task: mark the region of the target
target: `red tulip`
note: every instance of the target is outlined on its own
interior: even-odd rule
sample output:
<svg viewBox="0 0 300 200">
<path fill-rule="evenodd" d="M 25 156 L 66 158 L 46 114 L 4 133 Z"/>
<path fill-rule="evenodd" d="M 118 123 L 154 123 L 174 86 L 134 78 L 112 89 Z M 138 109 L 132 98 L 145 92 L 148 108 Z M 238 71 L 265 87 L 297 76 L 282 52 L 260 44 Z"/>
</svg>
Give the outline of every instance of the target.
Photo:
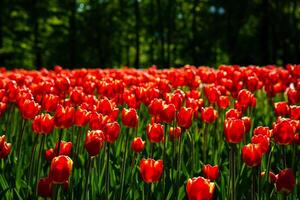
<svg viewBox="0 0 300 200">
<path fill-rule="evenodd" d="M 292 144 L 294 139 L 294 136 L 296 132 L 296 127 L 292 124 L 290 120 L 282 120 L 275 124 L 273 131 L 274 140 L 277 144 L 284 145 Z"/>
<path fill-rule="evenodd" d="M 27 99 L 26 100 L 19 102 L 19 105 L 20 111 L 24 119 L 34 119 L 35 116 L 39 113 L 40 109 L 40 105 L 33 100 Z"/>
<path fill-rule="evenodd" d="M 256 100 L 253 94 L 249 91 L 245 89 L 242 89 L 238 94 L 237 100 L 240 105 L 244 108 L 246 108 L 250 106 L 255 107 L 256 102 L 255 102 Z"/>
<path fill-rule="evenodd" d="M 105 124 L 105 120 L 102 114 L 100 113 L 95 112 L 91 112 L 89 116 L 89 127 L 93 130 L 102 130 L 104 127 L 106 123 Z"/>
<path fill-rule="evenodd" d="M 102 114 L 105 115 L 109 115 L 113 110 L 113 106 L 111 102 L 108 98 L 104 97 L 106 98 L 100 99 L 100 100 L 97 105 L 97 111 Z"/>
<path fill-rule="evenodd" d="M 296 120 L 300 120 L 300 106 L 290 106 L 290 118 Z"/>
<path fill-rule="evenodd" d="M 158 99 L 156 98 L 152 100 L 148 107 L 149 113 L 151 115 L 156 116 L 160 114 L 162 112 L 163 108 L 163 103 L 162 99 Z"/>
<path fill-rule="evenodd" d="M 226 119 L 231 118 L 240 119 L 242 116 L 242 114 L 239 110 L 235 109 L 230 109 L 226 112 L 225 117 Z"/>
<path fill-rule="evenodd" d="M 61 184 L 67 181 L 68 181 L 70 175 L 72 170 L 73 165 L 73 161 L 67 156 L 61 155 L 52 159 L 50 170 L 50 174 L 49 176 L 53 182 L 57 184 Z"/>
<path fill-rule="evenodd" d="M 243 120 L 239 119 L 229 118 L 224 121 L 224 130 L 226 141 L 230 143 L 239 143 L 243 140 L 245 132 L 246 131 L 245 126 Z"/>
<path fill-rule="evenodd" d="M 75 87 L 75 88 L 71 90 L 70 94 L 70 98 L 71 102 L 75 104 L 76 105 L 78 105 L 82 103 L 84 94 L 83 91 L 84 90 L 80 87 L 79 89 L 79 87 Z"/>
<path fill-rule="evenodd" d="M 204 88 L 204 92 L 210 104 L 216 103 L 218 101 L 219 97 L 221 94 L 219 90 L 214 86 L 205 86 Z"/>
<path fill-rule="evenodd" d="M 74 118 L 74 124 L 77 126 L 81 127 L 85 126 L 89 122 L 89 118 L 90 112 L 85 109 L 83 109 L 80 107 L 75 111 Z"/>
<path fill-rule="evenodd" d="M 207 108 L 203 108 L 201 111 L 201 117 L 203 122 L 208 123 L 213 123 L 218 117 L 218 113 L 214 108 L 210 107 L 205 107 Z"/>
<path fill-rule="evenodd" d="M 170 132 L 169 130 L 170 137 L 171 139 L 180 138 L 181 134 L 181 128 L 180 127 L 176 127 L 175 129 L 172 127 L 170 127 Z"/>
<path fill-rule="evenodd" d="M 68 77 L 64 76 L 58 76 L 60 77 L 56 77 L 55 82 L 57 89 L 61 92 L 65 92 L 69 89 L 70 85 L 70 81 Z"/>
<path fill-rule="evenodd" d="M 141 137 L 135 137 L 131 144 L 131 148 L 133 152 L 138 153 L 143 151 L 145 146 L 145 141 L 143 141 Z"/>
<path fill-rule="evenodd" d="M 180 127 L 188 129 L 192 124 L 193 112 L 194 111 L 190 108 L 188 108 L 182 107 L 179 111 L 177 115 L 177 123 L 179 127 L 180 125 Z"/>
<path fill-rule="evenodd" d="M 285 116 L 289 115 L 290 111 L 290 108 L 288 104 L 286 103 L 288 102 L 276 102 L 278 103 L 274 103 L 275 114 L 278 116 Z"/>
<path fill-rule="evenodd" d="M 95 130 L 91 131 L 88 131 L 87 136 L 86 134 L 85 147 L 86 149 L 89 154 L 89 156 L 94 156 L 98 155 L 100 151 L 104 144 L 105 138 L 105 137 L 102 131 L 100 130 Z"/>
<path fill-rule="evenodd" d="M 279 192 L 288 193 L 292 192 L 295 186 L 296 181 L 295 180 L 294 174 L 292 170 L 293 169 L 283 169 L 285 170 L 281 170 L 277 176 L 277 179 L 275 183 L 276 190 Z"/>
<path fill-rule="evenodd" d="M 229 106 L 230 100 L 228 96 L 220 96 L 217 103 L 218 103 L 218 107 L 222 109 L 225 109 Z"/>
<path fill-rule="evenodd" d="M 261 135 L 254 135 L 251 140 L 251 143 L 255 144 L 259 144 L 261 148 L 263 154 L 268 152 L 269 148 L 269 138 L 267 136 L 263 135 L 259 134 Z"/>
<path fill-rule="evenodd" d="M 153 159 L 145 159 L 143 158 L 140 162 L 140 170 L 141 176 L 144 182 L 148 183 L 157 182 L 159 181 L 163 171 L 163 162 L 162 160 L 158 160 L 156 161 Z"/>
<path fill-rule="evenodd" d="M 74 121 L 74 119 L 75 109 L 72 107 L 64 107 L 61 105 L 60 104 L 57 108 L 54 116 L 55 126 L 61 128 L 68 128 L 72 126 Z"/>
<path fill-rule="evenodd" d="M 187 182 L 186 188 L 188 199 L 189 200 L 211 200 L 213 197 L 213 195 L 215 187 L 214 183 L 212 183 L 208 180 L 202 177 L 194 177 L 196 178 L 189 179 Z"/>
<path fill-rule="evenodd" d="M 147 136 L 150 142 L 154 143 L 158 143 L 161 142 L 164 136 L 164 126 L 160 124 L 154 123 L 152 124 L 148 124 L 147 127 Z"/>
<path fill-rule="evenodd" d="M 62 141 L 60 143 L 60 150 L 59 155 L 61 155 L 70 156 L 72 148 L 72 142 L 68 142 Z M 54 149 L 50 149 L 45 152 L 45 156 L 47 161 L 51 161 L 57 154 L 58 150 L 58 146 L 59 142 L 57 142 Z"/>
<path fill-rule="evenodd" d="M 3 115 L 5 112 L 7 108 L 7 104 L 3 102 L 0 102 L 0 117 L 3 116 Z"/>
<path fill-rule="evenodd" d="M 108 123 L 104 126 L 104 130 L 105 140 L 110 143 L 114 143 L 117 139 L 119 135 L 120 131 L 120 124 L 119 126 L 118 122 L 111 122 L 113 123 Z"/>
<path fill-rule="evenodd" d="M 42 197 L 47 198 L 52 196 L 53 188 L 51 179 L 48 177 L 43 177 L 45 178 L 40 178 L 38 182 L 37 189 L 38 196 Z"/>
<path fill-rule="evenodd" d="M 255 128 L 253 132 L 253 135 L 264 135 L 268 137 L 269 139 L 272 135 L 272 131 L 268 129 L 270 128 L 268 127 L 264 127 L 260 126 L 256 128 Z"/>
<path fill-rule="evenodd" d="M 0 137 L 0 159 L 3 158 L 7 158 L 7 157 L 11 151 L 11 144 L 6 142 L 6 137 L 7 136 L 3 135 L 1 136 Z"/>
<path fill-rule="evenodd" d="M 162 122 L 170 124 L 174 120 L 176 113 L 176 109 L 174 105 L 175 104 L 165 104 L 164 103 L 163 108 L 160 114 L 160 119 L 161 117 Z"/>
<path fill-rule="evenodd" d="M 54 117 L 48 114 L 40 114 L 35 117 L 32 124 L 32 128 L 35 133 L 42 134 L 48 134 L 52 132 L 54 128 Z"/>
<path fill-rule="evenodd" d="M 296 89 L 289 88 L 287 89 L 287 93 L 288 101 L 292 104 L 297 104 L 300 100 L 300 94 Z"/>
<path fill-rule="evenodd" d="M 45 94 L 43 98 L 42 104 L 42 108 L 46 110 L 44 111 L 51 112 L 55 112 L 56 108 L 57 108 L 59 101 L 59 97 L 55 95 L 51 94 Z"/>
<path fill-rule="evenodd" d="M 123 125 L 127 126 L 129 128 L 134 128 L 136 127 L 138 123 L 138 118 L 139 120 L 137 113 L 135 109 L 131 108 L 127 109 L 125 107 L 122 111 L 122 121 Z"/>
<path fill-rule="evenodd" d="M 218 165 L 212 166 L 209 164 L 205 165 L 204 165 L 202 170 L 204 174 L 205 178 L 209 179 L 210 181 L 214 181 L 218 178 L 219 174 L 219 169 Z"/>
<path fill-rule="evenodd" d="M 259 166 L 261 163 L 262 155 L 262 151 L 260 145 L 256 144 L 251 144 L 245 145 L 242 149 L 242 158 L 246 165 L 250 167 L 252 167 Z"/>
<path fill-rule="evenodd" d="M 241 118 L 243 120 L 245 127 L 245 131 L 246 133 L 250 131 L 251 127 L 251 118 L 246 116 L 245 116 Z"/>
</svg>

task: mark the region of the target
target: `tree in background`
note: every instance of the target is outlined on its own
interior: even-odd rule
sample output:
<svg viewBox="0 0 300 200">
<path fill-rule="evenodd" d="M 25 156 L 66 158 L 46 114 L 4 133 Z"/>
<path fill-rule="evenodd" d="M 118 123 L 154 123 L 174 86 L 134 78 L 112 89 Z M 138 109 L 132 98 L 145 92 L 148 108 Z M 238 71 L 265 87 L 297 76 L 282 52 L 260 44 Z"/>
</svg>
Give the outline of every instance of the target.
<svg viewBox="0 0 300 200">
<path fill-rule="evenodd" d="M 299 41 L 300 29 L 300 8 L 298 0 L 275 1 L 265 0 L 242 1 L 226 0 L 132 0 L 75 0 L 63 1 L 55 0 L 51 1 L 31 0 L 0 0 L 0 65 L 10 68 L 20 67 L 29 68 L 51 67 L 58 64 L 68 68 L 81 67 L 118 67 L 122 66 L 145 67 L 155 64 L 159 67 L 177 67 L 185 64 L 206 65 L 216 66 L 220 64 L 239 64 L 243 65 L 254 64 L 262 65 L 273 64 L 299 63 L 300 47 Z"/>
</svg>

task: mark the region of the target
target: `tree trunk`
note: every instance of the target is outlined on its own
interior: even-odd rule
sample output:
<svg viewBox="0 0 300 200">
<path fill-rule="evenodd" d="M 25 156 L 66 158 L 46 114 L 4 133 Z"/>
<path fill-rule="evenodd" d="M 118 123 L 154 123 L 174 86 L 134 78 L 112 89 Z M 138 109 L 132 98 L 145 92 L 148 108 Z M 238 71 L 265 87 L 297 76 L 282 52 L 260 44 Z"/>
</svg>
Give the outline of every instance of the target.
<svg viewBox="0 0 300 200">
<path fill-rule="evenodd" d="M 38 0 L 33 0 L 32 5 L 33 3 L 33 9 L 32 13 L 33 21 L 34 24 L 33 25 L 34 45 L 33 43 L 34 49 L 35 59 L 35 63 L 34 63 L 36 68 L 39 69 L 42 67 L 42 61 L 41 50 L 40 43 L 39 26 L 39 18 L 38 9 L 39 11 L 38 4 Z"/>
<path fill-rule="evenodd" d="M 261 27 L 261 31 L 260 29 L 261 35 L 261 53 L 262 57 L 261 60 L 261 64 L 265 65 L 265 64 L 269 63 L 269 4 L 268 0 L 261 0 L 263 1 L 262 5 L 263 13 Z"/>
<path fill-rule="evenodd" d="M 0 0 L 0 13 L 2 13 L 0 16 L 0 49 L 4 48 L 3 47 L 3 25 L 4 27 L 3 21 L 3 0 Z M 0 56 L 0 67 L 4 66 L 4 57 L 1 53 Z"/>
<path fill-rule="evenodd" d="M 161 1 L 159 0 L 157 0 L 157 5 L 158 19 L 159 19 L 157 23 L 158 23 L 158 27 L 160 39 L 160 52 L 161 50 L 160 57 L 160 63 L 164 68 L 165 62 L 165 47 L 164 30 L 164 26 L 163 21 L 162 10 Z"/>
<path fill-rule="evenodd" d="M 69 50 L 70 68 L 75 68 L 76 64 L 76 0 L 72 0 L 71 2 L 70 0 L 70 5 L 71 13 L 69 19 Z"/>
<path fill-rule="evenodd" d="M 139 68 L 140 64 L 140 42 L 139 37 L 140 37 L 139 33 L 140 25 L 140 13 L 139 4 L 138 0 L 135 0 L 134 6 L 135 8 L 135 18 L 136 22 L 135 27 L 135 42 L 136 48 L 135 63 L 135 67 L 138 68 Z"/>
<path fill-rule="evenodd" d="M 192 23 L 192 46 L 191 44 L 192 49 L 193 63 L 194 65 L 198 65 L 197 56 L 197 26 L 196 27 L 197 21 L 197 15 L 196 8 L 199 2 L 199 0 L 194 0 L 193 3 L 192 16 L 193 14 Z"/>
</svg>

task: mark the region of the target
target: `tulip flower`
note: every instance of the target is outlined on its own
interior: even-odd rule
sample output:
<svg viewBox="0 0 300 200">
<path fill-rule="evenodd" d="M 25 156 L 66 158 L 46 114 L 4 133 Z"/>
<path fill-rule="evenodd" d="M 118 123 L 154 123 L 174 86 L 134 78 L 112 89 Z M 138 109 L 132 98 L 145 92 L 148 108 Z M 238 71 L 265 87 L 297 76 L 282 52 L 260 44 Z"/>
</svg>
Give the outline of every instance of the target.
<svg viewBox="0 0 300 200">
<path fill-rule="evenodd" d="M 296 181 L 292 169 L 285 169 L 283 170 L 282 170 L 278 173 L 277 178 L 275 183 L 276 191 L 288 194 L 286 193 L 291 193 L 293 190 L 295 186 Z"/>
<path fill-rule="evenodd" d="M 61 128 L 68 128 L 72 126 L 74 121 L 74 119 L 75 109 L 72 107 L 64 107 L 61 105 L 59 105 L 56 110 L 55 113 L 54 118 L 55 126 Z"/>
<path fill-rule="evenodd" d="M 55 95 L 51 94 L 45 94 L 43 98 L 42 104 L 42 108 L 46 110 L 44 111 L 51 112 L 55 112 L 56 108 L 57 108 L 59 101 L 59 97 Z"/>
<path fill-rule="evenodd" d="M 160 117 L 162 122 L 170 124 L 174 120 L 176 113 L 176 109 L 174 105 L 175 104 L 164 104 L 163 107 L 162 112 L 161 110 Z"/>
<path fill-rule="evenodd" d="M 196 178 L 189 179 L 187 182 L 186 188 L 188 199 L 189 200 L 211 200 L 213 197 L 213 195 L 215 187 L 214 183 L 213 183 L 206 179 L 202 177 L 194 177 Z"/>
<path fill-rule="evenodd" d="M 259 134 L 260 135 L 254 135 L 251 140 L 251 143 L 255 144 L 259 144 L 261 148 L 261 150 L 263 154 L 267 153 L 269 149 L 269 145 L 270 141 L 268 140 L 270 140 L 267 136 Z"/>
<path fill-rule="evenodd" d="M 86 149 L 90 156 L 94 156 L 98 155 L 104 144 L 105 138 L 105 137 L 102 131 L 100 130 L 94 130 L 92 131 L 88 131 L 87 135 L 86 136 L 85 143 L 84 145 Z"/>
<path fill-rule="evenodd" d="M 289 115 L 290 111 L 290 108 L 287 102 L 276 102 L 278 103 L 274 103 L 275 114 L 278 116 L 285 116 Z"/>
<path fill-rule="evenodd" d="M 210 104 L 216 103 L 218 101 L 219 97 L 221 94 L 220 92 L 216 87 L 212 86 L 205 86 L 204 88 L 204 92 Z"/>
<path fill-rule="evenodd" d="M 218 103 L 218 107 L 222 109 L 225 109 L 229 106 L 230 100 L 228 96 L 220 96 L 217 102 Z"/>
<path fill-rule="evenodd" d="M 63 184 L 64 182 L 68 181 L 70 175 L 72 170 L 73 165 L 73 161 L 67 156 L 62 155 L 55 157 L 52 160 L 50 170 L 50 174 L 49 176 L 53 183 L 59 184 Z"/>
<path fill-rule="evenodd" d="M 152 124 L 148 124 L 146 129 L 147 131 L 147 136 L 150 141 L 150 142 L 154 143 L 158 143 L 161 142 L 164 136 L 164 126 L 160 124 L 154 123 Z"/>
<path fill-rule="evenodd" d="M 122 111 L 122 121 L 123 125 L 129 128 L 135 128 L 137 126 L 138 122 L 138 117 L 137 113 L 135 109 L 131 108 L 127 109 L 125 107 Z"/>
<path fill-rule="evenodd" d="M 180 127 L 187 129 L 192 125 L 193 111 L 191 108 L 186 108 L 182 107 L 179 111 L 177 115 L 177 125 Z"/>
<path fill-rule="evenodd" d="M 145 146 L 145 141 L 143 141 L 141 137 L 135 137 L 131 144 L 131 150 L 136 153 L 142 152 L 144 150 Z"/>
<path fill-rule="evenodd" d="M 140 173 L 142 178 L 144 182 L 148 183 L 157 182 L 159 181 L 163 171 L 163 162 L 162 160 L 158 160 L 156 161 L 153 159 L 145 159 L 143 158 L 140 162 Z"/>
<path fill-rule="evenodd" d="M 300 106 L 290 106 L 290 118 L 294 120 L 300 120 Z"/>
<path fill-rule="evenodd" d="M 19 107 L 22 115 L 24 119 L 34 119 L 35 116 L 39 113 L 40 109 L 40 105 L 33 100 L 27 99 L 19 103 Z"/>
<path fill-rule="evenodd" d="M 0 159 L 2 158 L 6 158 L 9 154 L 11 152 L 11 148 L 12 148 L 11 144 L 6 142 L 6 137 L 7 136 L 3 135 L 1 136 L 0 137 Z"/>
<path fill-rule="evenodd" d="M 262 154 L 262 150 L 259 144 L 253 144 L 249 143 L 251 144 L 245 145 L 242 149 L 242 158 L 246 165 L 250 167 L 260 166 L 259 165 L 261 164 Z"/>
<path fill-rule="evenodd" d="M 52 180 L 48 177 L 43 177 L 45 178 L 40 178 L 38 182 L 37 189 L 38 196 L 45 198 L 51 197 L 52 195 L 53 189 Z"/>
<path fill-rule="evenodd" d="M 214 109 L 211 107 L 206 107 L 208 108 L 203 108 L 201 111 L 201 117 L 203 122 L 208 123 L 213 123 L 218 117 L 218 112 Z"/>
<path fill-rule="evenodd" d="M 248 133 L 250 131 L 251 127 L 251 118 L 246 116 L 245 116 L 241 118 L 243 120 L 245 127 L 245 132 Z"/>
<path fill-rule="evenodd" d="M 59 155 L 61 155 L 70 156 L 72 148 L 72 142 L 68 142 L 62 141 L 60 143 L 60 150 Z M 54 149 L 51 148 L 51 149 L 46 150 L 45 155 L 46 160 L 49 161 L 50 161 L 57 155 L 58 151 L 58 146 L 59 142 L 57 142 Z"/>
<path fill-rule="evenodd" d="M 90 112 L 85 109 L 84 109 L 80 107 L 75 111 L 74 118 L 74 124 L 77 126 L 82 127 L 84 126 L 89 122 L 89 118 Z"/>
<path fill-rule="evenodd" d="M 232 143 L 239 143 L 243 140 L 246 129 L 245 128 L 244 121 L 240 119 L 236 119 L 231 118 L 224 120 L 224 131 L 225 137 L 227 142 Z"/>
<path fill-rule="evenodd" d="M 204 174 L 205 177 L 211 181 L 215 181 L 218 178 L 219 174 L 219 169 L 218 165 L 212 166 L 209 164 L 205 165 L 204 165 L 202 170 Z"/>
<path fill-rule="evenodd" d="M 282 120 L 275 124 L 275 126 L 273 130 L 274 141 L 278 144 L 282 145 L 286 145 L 291 144 L 293 143 L 295 132 L 296 134 L 296 129 L 293 125 L 290 120 Z"/>
<path fill-rule="evenodd" d="M 169 132 L 171 140 L 172 139 L 179 138 L 181 135 L 181 128 L 180 127 L 176 127 L 175 129 L 172 127 L 170 127 L 170 131 Z"/>
<path fill-rule="evenodd" d="M 242 114 L 239 110 L 235 109 L 230 109 L 226 112 L 225 117 L 227 119 L 231 118 L 240 119 L 242 116 Z"/>
<path fill-rule="evenodd" d="M 54 117 L 48 114 L 40 114 L 35 117 L 32 124 L 32 128 L 35 133 L 40 134 L 48 134 L 52 132 L 54 128 Z"/>
<path fill-rule="evenodd" d="M 163 103 L 162 99 L 158 99 L 156 98 L 152 100 L 148 107 L 149 113 L 151 115 L 156 116 L 160 114 L 162 112 L 163 108 Z"/>
<path fill-rule="evenodd" d="M 258 127 L 254 129 L 253 134 L 254 135 L 264 135 L 268 137 L 269 139 L 272 135 L 272 131 L 268 128 L 270 127 L 266 127 L 258 126 Z"/>
<path fill-rule="evenodd" d="M 117 139 L 119 135 L 120 131 L 120 124 L 119 126 L 118 122 L 111 122 L 113 123 L 108 123 L 104 126 L 104 130 L 105 140 L 110 143 L 114 143 Z"/>
</svg>

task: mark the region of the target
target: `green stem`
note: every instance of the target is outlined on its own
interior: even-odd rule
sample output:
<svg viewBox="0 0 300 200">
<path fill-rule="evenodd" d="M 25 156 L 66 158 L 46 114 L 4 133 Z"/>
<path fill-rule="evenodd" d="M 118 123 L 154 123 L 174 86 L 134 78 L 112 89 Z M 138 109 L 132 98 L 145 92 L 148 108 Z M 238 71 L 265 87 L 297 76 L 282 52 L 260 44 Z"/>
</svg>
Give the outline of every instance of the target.
<svg viewBox="0 0 300 200">
<path fill-rule="evenodd" d="M 166 159 L 166 143 L 167 137 L 166 139 L 167 133 L 166 135 L 167 131 L 167 124 L 165 124 L 164 138 L 163 151 L 163 158 L 164 166 L 168 165 L 167 164 Z M 166 173 L 166 168 L 164 168 L 163 171 L 163 189 L 162 187 L 163 191 L 163 199 L 165 199 L 165 191 L 166 183 L 165 185 Z"/>
<path fill-rule="evenodd" d="M 110 145 L 111 144 L 107 143 L 106 154 L 106 199 L 108 200 L 109 198 L 109 187 L 110 183 L 109 174 L 110 158 Z"/>
<path fill-rule="evenodd" d="M 57 156 L 59 156 L 61 143 L 63 134 L 63 129 L 60 129 L 59 134 L 58 147 L 57 152 Z"/>
<path fill-rule="evenodd" d="M 125 136 L 125 147 L 124 145 L 125 151 L 123 157 L 122 169 L 121 174 L 121 190 L 120 199 L 123 199 L 124 186 L 125 174 L 125 169 L 127 154 L 127 146 L 129 135 L 129 128 Z"/>
<path fill-rule="evenodd" d="M 89 178 L 90 171 L 92 159 L 93 158 L 89 156 L 89 157 L 86 170 L 85 184 L 84 188 L 85 186 L 84 194 L 84 198 L 85 200 L 89 199 L 88 196 L 87 192 L 88 188 Z"/>
<path fill-rule="evenodd" d="M 42 153 L 43 151 L 46 138 L 46 135 L 43 135 L 42 137 L 42 141 L 40 145 L 38 156 L 37 170 L 36 179 L 35 183 L 37 183 L 37 181 L 40 176 L 40 170 L 41 166 L 40 165 L 40 161 L 42 158 Z"/>
<path fill-rule="evenodd" d="M 21 152 L 23 140 L 24 133 L 26 122 L 26 120 L 24 119 L 22 119 L 22 123 L 21 128 L 20 138 L 19 142 L 18 149 L 17 159 L 19 160 L 21 158 L 19 157 Z"/>
</svg>

